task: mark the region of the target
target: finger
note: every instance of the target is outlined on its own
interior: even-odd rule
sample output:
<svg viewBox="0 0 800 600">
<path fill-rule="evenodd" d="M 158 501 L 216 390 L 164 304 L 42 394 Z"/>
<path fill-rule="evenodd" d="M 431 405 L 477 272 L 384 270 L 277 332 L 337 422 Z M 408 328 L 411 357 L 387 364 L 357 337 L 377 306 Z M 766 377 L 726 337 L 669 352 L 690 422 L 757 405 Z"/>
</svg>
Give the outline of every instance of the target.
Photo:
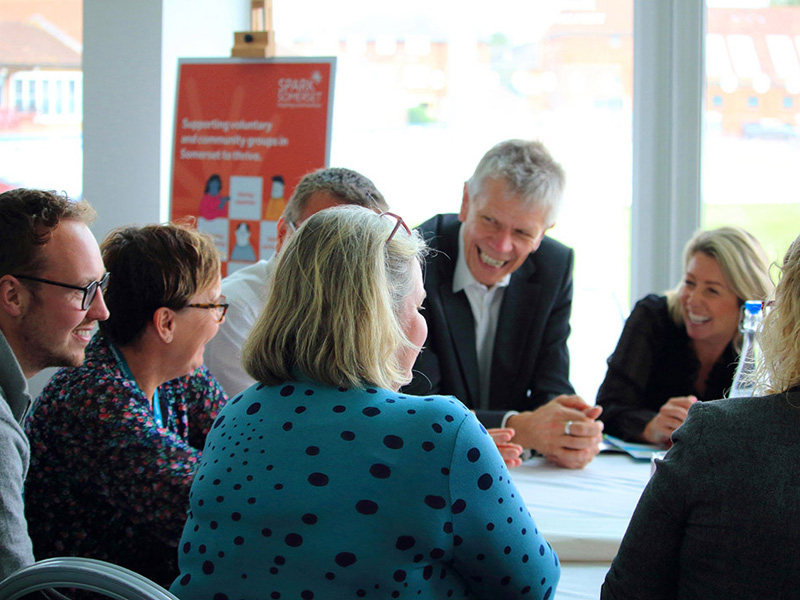
<svg viewBox="0 0 800 600">
<path fill-rule="evenodd" d="M 602 422 L 594 421 L 572 421 L 569 428 L 569 437 L 594 437 L 600 435 L 603 429 L 603 425 Z M 566 436 L 566 426 L 564 432 Z"/>
<path fill-rule="evenodd" d="M 508 428 L 493 428 L 487 430 L 488 432 L 496 443 L 501 442 L 499 443 L 506 442 L 512 439 L 515 434 L 515 430 Z"/>
<path fill-rule="evenodd" d="M 679 407 L 687 411 L 698 400 L 692 396 L 686 397 L 678 397 L 670 398 L 664 406 L 672 406 Z"/>
<path fill-rule="evenodd" d="M 563 436 L 560 440 L 560 447 L 564 449 L 573 450 L 581 450 L 597 448 L 602 439 L 602 435 L 596 435 L 594 436 L 583 436 L 579 437 L 575 436 Z"/>
<path fill-rule="evenodd" d="M 590 407 L 580 396 L 574 395 L 560 395 L 552 400 L 552 402 L 556 402 L 568 408 L 572 408 L 581 412 Z"/>
<path fill-rule="evenodd" d="M 584 450 L 579 451 L 567 449 L 564 449 L 545 456 L 548 461 L 560 467 L 576 469 L 582 468 L 592 460 L 597 453 L 596 451 Z"/>
<path fill-rule="evenodd" d="M 673 430 L 679 427 L 685 420 L 685 416 L 669 414 L 659 414 L 656 421 L 659 426 L 664 427 L 668 427 Z"/>
<path fill-rule="evenodd" d="M 503 460 L 506 465 L 513 464 L 521 464 L 521 458 L 519 455 L 515 455 L 511 454 L 513 455 L 502 455 Z M 519 461 L 519 463 L 516 462 Z"/>
<path fill-rule="evenodd" d="M 602 406 L 591 406 L 583 411 L 584 415 L 588 418 L 594 420 L 598 418 L 601 414 L 603 409 Z"/>
<path fill-rule="evenodd" d="M 517 444 L 509 443 L 504 443 L 496 445 L 502 456 L 518 456 L 522 454 L 523 450 L 522 446 Z"/>
<path fill-rule="evenodd" d="M 676 419 L 681 421 L 685 420 L 688 415 L 688 410 L 682 407 L 670 406 L 665 405 L 660 409 L 659 414 L 660 417 L 664 417 L 672 419 Z"/>
</svg>

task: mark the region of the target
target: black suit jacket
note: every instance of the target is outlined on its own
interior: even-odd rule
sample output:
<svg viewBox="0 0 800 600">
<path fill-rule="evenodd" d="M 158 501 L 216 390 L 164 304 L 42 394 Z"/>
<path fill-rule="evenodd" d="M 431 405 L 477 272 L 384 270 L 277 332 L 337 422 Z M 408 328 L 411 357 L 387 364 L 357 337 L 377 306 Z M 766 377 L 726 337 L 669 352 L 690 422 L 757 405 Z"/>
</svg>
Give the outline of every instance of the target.
<svg viewBox="0 0 800 600">
<path fill-rule="evenodd" d="M 569 356 L 567 346 L 572 295 L 573 250 L 545 236 L 540 246 L 512 275 L 501 304 L 491 368 L 490 395 L 490 411 L 478 411 L 479 418 L 487 428 L 499 426 L 503 416 L 509 410 L 524 411 L 534 409 L 558 395 L 575 393 L 569 381 Z M 458 249 L 459 222 L 456 214 L 436 215 L 418 227 L 432 250 L 426 264 L 424 313 L 429 329 L 427 341 L 414 366 L 414 380 L 403 390 L 415 395 L 440 394 L 454 395 L 471 409 L 479 406 L 479 381 L 474 322 L 469 302 L 464 291 L 454 294 L 452 288 Z"/>
</svg>

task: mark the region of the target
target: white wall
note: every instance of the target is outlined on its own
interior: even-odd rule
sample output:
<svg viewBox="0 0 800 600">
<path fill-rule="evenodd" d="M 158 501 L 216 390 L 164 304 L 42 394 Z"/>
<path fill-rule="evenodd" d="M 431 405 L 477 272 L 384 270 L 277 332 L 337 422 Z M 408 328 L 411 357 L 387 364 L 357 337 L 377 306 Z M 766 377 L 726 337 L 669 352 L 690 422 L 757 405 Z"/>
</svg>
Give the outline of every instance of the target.
<svg viewBox="0 0 800 600">
<path fill-rule="evenodd" d="M 84 74 L 83 163 L 83 195 L 97 210 L 98 216 L 92 228 L 99 241 L 113 228 L 124 225 L 165 221 L 168 214 L 171 145 L 178 57 L 228 57 L 233 43 L 233 31 L 250 30 L 250 3 L 246 0 L 84 0 L 83 69 Z M 47 369 L 29 381 L 31 393 L 36 396 L 56 370 Z"/>
<path fill-rule="evenodd" d="M 233 43 L 233 31 L 249 30 L 250 3 L 245 0 L 151 0 L 143 2 L 124 0 L 84 0 L 84 47 L 83 58 L 84 80 L 84 195 L 98 211 L 98 218 L 93 229 L 99 240 L 114 227 L 127 224 L 140 224 L 165 220 L 168 210 L 171 147 L 178 57 L 228 57 Z"/>
</svg>

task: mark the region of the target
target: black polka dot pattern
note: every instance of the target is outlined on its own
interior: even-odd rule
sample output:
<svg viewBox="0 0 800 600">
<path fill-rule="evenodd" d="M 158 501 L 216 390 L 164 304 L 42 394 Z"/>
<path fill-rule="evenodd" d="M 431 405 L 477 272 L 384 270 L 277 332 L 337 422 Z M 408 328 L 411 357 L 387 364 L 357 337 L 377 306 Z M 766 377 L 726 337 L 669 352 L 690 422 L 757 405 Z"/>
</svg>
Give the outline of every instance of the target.
<svg viewBox="0 0 800 600">
<path fill-rule="evenodd" d="M 373 515 L 378 512 L 378 504 L 370 500 L 361 500 L 356 503 L 355 507 L 357 512 L 363 515 Z"/>
<path fill-rule="evenodd" d="M 189 518 L 178 552 L 181 572 L 171 589 L 182 600 L 255 597 L 275 599 L 364 598 L 553 598 L 560 574 L 558 559 L 535 526 L 490 437 L 464 406 L 450 398 L 406 396 L 375 388 L 363 390 L 328 387 L 302 380 L 276 386 L 255 386 L 236 397 L 222 411 L 208 437 L 203 460 L 192 487 Z"/>
<path fill-rule="evenodd" d="M 374 477 L 380 479 L 388 479 L 391 475 L 391 469 L 386 464 L 376 463 L 371 466 L 369 470 L 370 474 Z"/>
</svg>

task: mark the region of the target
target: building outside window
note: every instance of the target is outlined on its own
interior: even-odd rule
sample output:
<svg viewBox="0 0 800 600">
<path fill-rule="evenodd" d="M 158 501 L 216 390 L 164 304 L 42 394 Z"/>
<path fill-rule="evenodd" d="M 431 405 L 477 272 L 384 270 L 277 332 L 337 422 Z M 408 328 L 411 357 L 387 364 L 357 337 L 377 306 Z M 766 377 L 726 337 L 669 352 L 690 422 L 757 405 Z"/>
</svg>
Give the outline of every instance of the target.
<svg viewBox="0 0 800 600">
<path fill-rule="evenodd" d="M 387 5 L 363 0 L 274 2 L 274 21 L 279 56 L 338 56 L 331 159 L 332 165 L 353 167 L 372 178 L 398 212 L 415 225 L 437 212 L 455 212 L 459 208 L 463 185 L 482 154 L 495 142 L 514 137 L 541 139 L 566 169 L 568 179 L 564 211 L 551 235 L 576 249 L 573 333 L 570 343 L 577 390 L 591 399 L 605 371 L 604 359 L 612 350 L 629 307 L 632 173 L 633 22 L 634 0 L 563 0 L 548 2 L 497 0 L 490 9 L 475 0 L 434 2 L 415 0 Z M 800 8 L 785 0 L 707 0 L 705 136 L 702 172 L 702 224 L 707 228 L 729 223 L 747 226 L 777 258 L 793 239 L 800 212 L 798 185 L 792 175 L 800 157 L 798 98 L 800 90 Z M 82 195 L 81 117 L 82 113 L 82 0 L 0 0 L 0 189 L 21 185 L 62 190 L 77 198 Z"/>
<path fill-rule="evenodd" d="M 82 74 L 81 66 L 82 0 L 0 0 L 0 191 L 20 186 L 44 188 L 67 192 L 71 197 L 80 197 L 82 193 Z"/>
<path fill-rule="evenodd" d="M 372 178 L 398 213 L 415 225 L 439 212 L 459 212 L 463 186 L 483 154 L 494 144 L 508 138 L 541 139 L 568 173 L 564 210 L 551 235 L 576 249 L 575 286 L 571 339 L 572 377 L 579 392 L 591 400 L 605 372 L 605 359 L 613 349 L 628 309 L 632 145 L 633 43 L 633 0 L 534 2 L 526 0 L 498 0 L 488 9 L 478 1 L 433 3 L 416 0 L 390 5 L 358 0 L 344 0 L 337 4 L 315 3 L 315 20 L 308 19 L 308 3 L 275 3 L 274 17 L 279 55 L 338 56 L 331 159 L 333 165 L 353 167 Z"/>
<path fill-rule="evenodd" d="M 796 101 L 800 96 L 800 1 L 760 0 L 747 2 L 728 0 L 708 0 L 706 51 L 707 69 L 707 113 L 702 172 L 703 206 L 703 224 L 707 228 L 731 223 L 745 227 L 759 239 L 773 259 L 781 258 L 799 231 L 797 225 L 800 220 L 800 184 L 794 172 L 800 160 L 800 115 Z M 722 108 L 717 107 L 715 97 L 722 97 Z"/>
</svg>

